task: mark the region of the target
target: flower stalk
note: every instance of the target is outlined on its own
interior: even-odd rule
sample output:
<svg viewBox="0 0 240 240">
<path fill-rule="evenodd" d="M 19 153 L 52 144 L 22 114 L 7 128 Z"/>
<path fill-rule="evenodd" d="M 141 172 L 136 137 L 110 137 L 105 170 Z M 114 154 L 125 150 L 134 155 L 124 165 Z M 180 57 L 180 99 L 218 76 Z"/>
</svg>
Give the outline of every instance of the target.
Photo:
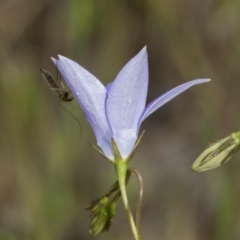
<svg viewBox="0 0 240 240">
<path fill-rule="evenodd" d="M 135 223 L 130 207 L 127 194 L 126 187 L 126 181 L 128 173 L 129 173 L 128 168 L 128 163 L 130 159 L 123 159 L 120 153 L 116 143 L 112 137 L 112 145 L 114 154 L 115 162 L 114 162 L 120 190 L 123 202 L 127 215 L 132 232 L 134 236 L 135 240 L 140 240 L 140 232 Z"/>
<path fill-rule="evenodd" d="M 137 228 L 132 214 L 129 203 L 126 188 L 126 179 L 128 168 L 128 161 L 124 160 L 116 162 L 115 167 L 115 168 L 117 175 L 120 189 L 123 202 L 127 215 L 129 222 L 131 228 L 134 236 L 135 240 L 139 240 L 141 239 L 140 236 L 139 231 Z"/>
</svg>

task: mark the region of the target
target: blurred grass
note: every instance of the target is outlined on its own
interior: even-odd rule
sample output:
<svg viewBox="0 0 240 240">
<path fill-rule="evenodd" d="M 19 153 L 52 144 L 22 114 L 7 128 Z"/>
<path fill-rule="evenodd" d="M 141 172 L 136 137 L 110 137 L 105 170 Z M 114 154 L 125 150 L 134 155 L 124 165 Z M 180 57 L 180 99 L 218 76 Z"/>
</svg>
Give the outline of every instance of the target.
<svg viewBox="0 0 240 240">
<path fill-rule="evenodd" d="M 191 164 L 208 143 L 239 129 L 239 82 L 240 4 L 236 1 L 201 1 L 175 0 L 151 1 L 73 0 L 65 1 L 21 0 L 0 1 L 0 90 L 1 94 L 0 109 L 0 240 L 64 240 L 91 239 L 87 232 L 88 216 L 81 207 L 105 192 L 115 180 L 113 168 L 84 142 L 95 143 L 95 139 L 76 102 L 63 106 L 79 118 L 83 130 L 80 138 L 80 130 L 76 121 L 59 106 L 58 101 L 41 78 L 38 68 L 43 67 L 55 74 L 56 70 L 50 60 L 51 56 L 64 55 L 78 62 L 106 84 L 114 78 L 123 65 L 146 44 L 148 48 L 149 60 L 150 82 L 148 101 L 172 87 L 192 79 L 207 77 L 212 78 L 212 82 L 192 89 L 177 98 L 152 115 L 142 126 L 147 132 L 131 164 L 139 169 L 143 176 L 145 185 L 145 192 L 143 208 L 143 239 L 213 240 L 240 239 L 239 222 L 239 203 L 240 198 L 239 177 L 240 165 L 237 161 L 238 155 L 226 165 L 213 171 L 199 174 L 190 172 Z M 121 202 L 117 210 L 117 215 L 109 232 L 95 239 L 132 239 L 123 207 Z M 133 180 L 128 187 L 133 208 L 137 197 L 137 184 Z"/>
</svg>

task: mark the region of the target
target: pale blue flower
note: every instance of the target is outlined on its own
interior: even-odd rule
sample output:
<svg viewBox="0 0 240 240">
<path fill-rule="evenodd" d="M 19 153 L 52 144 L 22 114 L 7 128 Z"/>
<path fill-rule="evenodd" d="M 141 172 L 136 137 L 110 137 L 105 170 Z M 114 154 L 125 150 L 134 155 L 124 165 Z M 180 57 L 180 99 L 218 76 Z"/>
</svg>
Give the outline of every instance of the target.
<svg viewBox="0 0 240 240">
<path fill-rule="evenodd" d="M 148 61 L 146 47 L 144 47 L 136 56 L 129 61 L 119 73 L 113 82 L 109 83 L 106 87 L 94 76 L 81 66 L 75 62 L 63 56 L 59 56 L 59 60 L 53 60 L 81 107 L 96 137 L 98 145 L 109 160 L 114 160 L 114 155 L 111 140 L 112 137 L 116 143 L 122 158 L 126 159 L 132 151 L 138 137 L 140 125 L 146 118 L 160 107 L 172 99 L 192 86 L 210 81 L 210 79 L 198 79 L 183 84 L 161 95 L 146 106 L 146 100 L 148 88 Z"/>
</svg>

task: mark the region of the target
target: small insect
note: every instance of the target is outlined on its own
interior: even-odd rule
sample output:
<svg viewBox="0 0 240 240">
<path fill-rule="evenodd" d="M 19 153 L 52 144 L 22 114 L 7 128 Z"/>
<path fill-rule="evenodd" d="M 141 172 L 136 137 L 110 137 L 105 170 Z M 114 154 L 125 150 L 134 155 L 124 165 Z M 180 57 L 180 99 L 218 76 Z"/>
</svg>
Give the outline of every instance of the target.
<svg viewBox="0 0 240 240">
<path fill-rule="evenodd" d="M 62 102 L 70 102 L 74 99 L 72 95 L 72 92 L 64 85 L 63 81 L 56 81 L 50 72 L 44 69 L 40 68 L 39 70 L 41 71 L 42 75 L 42 76 L 49 86 L 52 91 L 57 95 L 61 103 Z M 58 105 L 62 108 L 74 118 L 77 122 L 79 126 L 80 130 L 80 135 L 81 137 L 82 130 L 81 125 L 78 119 L 71 113 L 60 104 Z"/>
<path fill-rule="evenodd" d="M 47 83 L 52 91 L 55 92 L 58 97 L 60 101 L 66 102 L 70 102 L 74 99 L 73 98 L 71 95 L 71 91 L 65 87 L 64 83 L 61 81 L 58 83 L 54 78 L 50 72 L 44 69 L 40 68 L 39 70 L 40 70 L 44 79 Z"/>
</svg>

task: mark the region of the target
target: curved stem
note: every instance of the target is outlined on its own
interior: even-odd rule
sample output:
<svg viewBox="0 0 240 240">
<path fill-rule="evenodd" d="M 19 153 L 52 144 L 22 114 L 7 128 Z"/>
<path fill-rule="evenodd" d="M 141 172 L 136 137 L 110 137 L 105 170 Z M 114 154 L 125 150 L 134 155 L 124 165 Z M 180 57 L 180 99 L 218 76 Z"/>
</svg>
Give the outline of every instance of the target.
<svg viewBox="0 0 240 240">
<path fill-rule="evenodd" d="M 135 224 L 129 204 L 127 195 L 126 186 L 126 179 L 128 168 L 128 162 L 126 161 L 118 161 L 115 165 L 115 167 L 118 178 L 119 185 L 123 201 L 124 206 L 127 213 L 128 219 L 134 236 L 135 240 L 140 240 L 140 236 L 138 232 L 138 230 Z"/>
<path fill-rule="evenodd" d="M 133 172 L 136 176 L 138 181 L 139 187 L 139 196 L 137 205 L 136 214 L 136 224 L 138 231 L 140 239 L 141 239 L 141 212 L 143 196 L 144 191 L 143 188 L 143 180 L 141 175 L 138 171 L 137 169 L 133 168 L 131 168 L 127 169 L 131 172 Z"/>
</svg>

